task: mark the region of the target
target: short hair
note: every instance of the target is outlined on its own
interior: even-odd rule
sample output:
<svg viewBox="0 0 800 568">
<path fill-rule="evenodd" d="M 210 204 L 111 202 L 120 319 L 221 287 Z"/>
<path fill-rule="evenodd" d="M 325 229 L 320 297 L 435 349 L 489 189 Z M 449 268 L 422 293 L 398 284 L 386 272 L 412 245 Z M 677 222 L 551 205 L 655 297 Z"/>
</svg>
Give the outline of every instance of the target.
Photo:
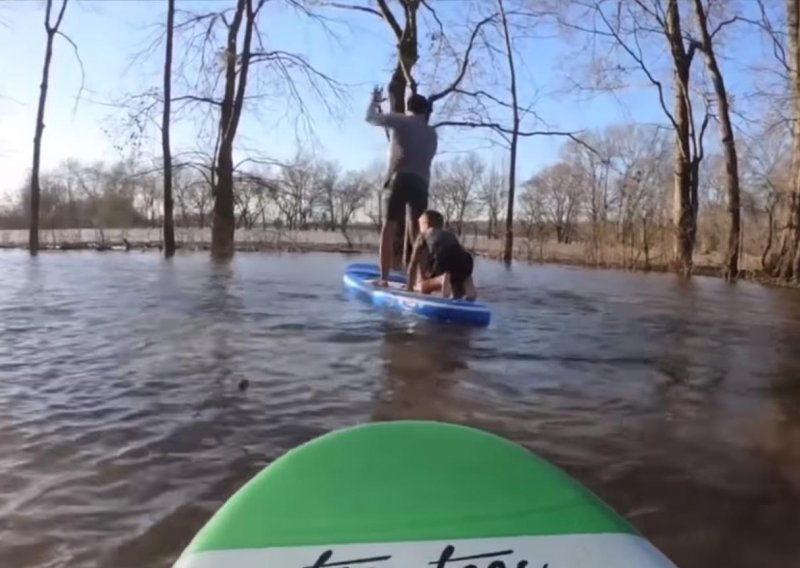
<svg viewBox="0 0 800 568">
<path fill-rule="evenodd" d="M 415 93 L 407 99 L 407 106 L 408 110 L 415 114 L 429 116 L 432 109 L 431 104 L 425 96 Z"/>
<path fill-rule="evenodd" d="M 429 209 L 423 212 L 423 213 L 428 223 L 432 228 L 437 229 L 442 229 L 444 226 L 444 219 L 441 213 L 435 210 Z"/>
</svg>

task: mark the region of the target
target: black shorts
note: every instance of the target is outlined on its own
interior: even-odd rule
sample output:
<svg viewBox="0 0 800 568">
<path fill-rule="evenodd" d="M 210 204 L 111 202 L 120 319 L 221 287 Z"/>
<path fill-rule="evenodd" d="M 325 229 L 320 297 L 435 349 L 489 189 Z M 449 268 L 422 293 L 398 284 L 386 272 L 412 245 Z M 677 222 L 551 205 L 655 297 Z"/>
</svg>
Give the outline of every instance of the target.
<svg viewBox="0 0 800 568">
<path fill-rule="evenodd" d="M 396 173 L 388 183 L 389 193 L 385 206 L 386 220 L 402 223 L 405 219 L 406 211 L 406 205 L 410 205 L 412 212 L 412 219 L 415 224 L 418 219 L 427 208 L 428 204 L 428 182 L 419 176 L 409 173 Z"/>
<path fill-rule="evenodd" d="M 436 277 L 446 273 L 450 274 L 450 283 L 453 291 L 453 295 L 455 299 L 462 298 L 465 294 L 465 281 L 472 276 L 474 265 L 474 261 L 472 255 L 464 249 L 459 248 L 444 252 L 431 260 L 430 271 L 431 277 Z"/>
</svg>

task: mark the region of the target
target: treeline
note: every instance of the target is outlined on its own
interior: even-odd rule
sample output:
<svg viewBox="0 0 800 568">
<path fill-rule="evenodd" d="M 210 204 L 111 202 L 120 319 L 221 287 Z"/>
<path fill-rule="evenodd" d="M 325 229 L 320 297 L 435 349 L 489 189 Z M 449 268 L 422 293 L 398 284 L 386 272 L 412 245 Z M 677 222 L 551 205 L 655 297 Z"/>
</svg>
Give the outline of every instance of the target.
<svg viewBox="0 0 800 568">
<path fill-rule="evenodd" d="M 288 6 L 310 22 L 323 22 L 334 14 L 341 23 L 369 17 L 387 32 L 387 44 L 397 51 L 386 83 L 390 110 L 404 113 L 406 96 L 425 80 L 425 93 L 435 104 L 434 127 L 481 132 L 508 150 L 503 167 L 486 164 L 476 155 L 437 162 L 431 198 L 458 233 L 483 227 L 489 236 L 503 236 L 503 259 L 511 260 L 514 236 L 524 234 L 530 242 L 586 243 L 589 257 L 601 263 L 605 247 L 622 247 L 626 264 L 646 267 L 656 260 L 690 276 L 696 251 L 720 250 L 724 276 L 736 279 L 742 253 L 758 254 L 767 275 L 786 281 L 800 280 L 800 47 L 800 0 L 769 2 L 761 0 L 494 0 L 465 0 L 456 7 L 412 0 L 391 3 L 231 0 L 193 11 L 176 8 L 175 0 L 167 0 L 162 35 L 142 57 L 151 57 L 162 47 L 162 85 L 129 95 L 124 109 L 138 145 L 160 142 L 161 163 L 143 174 L 141 166 L 73 167 L 83 178 L 104 180 L 100 185 L 75 179 L 74 172 L 38 172 L 53 40 L 63 36 L 78 47 L 81 38 L 68 38 L 60 27 L 69 0 L 45 0 L 45 53 L 28 201 L 22 200 L 6 218 L 29 223 L 31 253 L 38 247 L 39 216 L 46 223 L 156 223 L 162 217 L 167 255 L 172 254 L 173 216 L 179 224 L 212 225 L 211 253 L 220 259 L 232 256 L 235 228 L 275 225 L 296 229 L 312 226 L 344 231 L 357 219 L 380 221 L 379 175 L 340 172 L 336 165 L 301 156 L 289 164 L 276 165 L 268 157 L 234 162 L 238 128 L 246 114 L 267 103 L 306 115 L 311 97 L 330 112 L 345 96 L 347 88 L 303 55 L 265 42 L 277 4 Z M 557 129 L 534 111 L 537 89 L 520 60 L 543 40 L 562 37 L 561 75 L 570 91 L 594 98 L 637 88 L 662 115 L 658 125 L 623 125 L 598 133 Z M 518 180 L 519 139 L 552 135 L 565 141 L 561 159 L 527 180 Z M 188 116 L 199 117 L 196 160 L 183 162 L 169 140 L 171 124 Z M 725 79 L 732 70 L 738 71 L 739 84 Z M 566 87 L 557 95 L 568 101 Z"/>
<path fill-rule="evenodd" d="M 668 130 L 653 125 L 618 125 L 563 145 L 559 161 L 520 183 L 516 197 L 517 218 L 514 226 L 525 254 L 536 259 L 547 242 L 581 246 L 585 262 L 647 268 L 667 264 L 672 236 L 672 140 Z M 258 167 L 236 174 L 235 224 L 242 229 L 321 230 L 341 232 L 347 239 L 353 227 L 379 229 L 382 217 L 382 170 L 345 172 L 335 163 L 299 153 L 290 163 Z M 128 162 L 110 165 L 69 162 L 42 175 L 41 215 L 43 229 L 159 227 L 162 223 L 163 178 L 144 166 Z M 450 228 L 462 236 L 484 236 L 491 240 L 501 238 L 507 209 L 507 165 L 487 162 L 477 152 L 435 161 L 431 187 L 431 206 L 441 210 Z M 788 182 L 789 148 L 780 145 L 781 137 L 773 134 L 750 146 L 742 156 L 742 204 L 744 227 L 740 253 L 759 258 L 758 269 L 766 262 L 778 227 L 775 213 L 779 195 Z M 698 252 L 725 253 L 728 223 L 723 158 L 715 153 L 705 159 L 698 186 L 703 215 L 698 230 Z M 201 228 L 210 226 L 213 198 L 208 172 L 177 162 L 173 175 L 176 227 Z M 0 214 L 0 228 L 21 229 L 28 227 L 28 191 L 22 187 L 16 200 Z"/>
<path fill-rule="evenodd" d="M 235 202 L 236 227 L 249 229 L 259 226 L 299 230 L 322 227 L 345 231 L 355 216 L 366 211 L 366 203 L 375 190 L 375 181 L 364 172 L 343 172 L 332 162 L 316 161 L 300 155 L 292 163 L 234 174 L 237 187 Z M 163 180 L 160 173 L 131 162 L 83 164 L 71 159 L 55 169 L 40 175 L 40 215 L 42 229 L 158 227 L 162 224 Z M 208 173 L 186 164 L 174 164 L 172 183 L 175 222 L 180 226 L 203 228 L 211 225 L 213 202 L 213 186 Z M 22 229 L 28 227 L 30 220 L 29 192 L 26 184 L 15 199 L 0 211 L 0 229 Z M 379 212 L 374 212 L 377 223 Z"/>
</svg>

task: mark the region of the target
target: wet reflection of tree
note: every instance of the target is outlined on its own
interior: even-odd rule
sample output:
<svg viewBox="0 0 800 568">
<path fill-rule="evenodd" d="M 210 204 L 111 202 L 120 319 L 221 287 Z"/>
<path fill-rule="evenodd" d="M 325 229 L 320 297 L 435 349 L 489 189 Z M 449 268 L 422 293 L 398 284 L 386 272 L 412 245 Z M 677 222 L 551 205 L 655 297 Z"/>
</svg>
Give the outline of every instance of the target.
<svg viewBox="0 0 800 568">
<path fill-rule="evenodd" d="M 776 406 L 764 439 L 764 450 L 780 474 L 797 492 L 796 506 L 800 509 L 800 298 L 795 291 L 782 291 L 775 291 L 781 305 L 780 309 L 782 313 L 776 344 L 777 365 L 768 389 Z"/>
<path fill-rule="evenodd" d="M 703 283 L 681 279 L 675 279 L 675 294 L 682 299 L 671 303 L 664 311 L 655 314 L 653 324 L 657 346 L 655 365 L 660 377 L 660 386 L 656 402 L 679 421 L 682 416 L 696 417 L 699 405 L 705 408 L 703 413 L 707 415 L 711 405 L 719 405 L 718 394 L 723 385 L 729 378 L 735 347 L 735 334 L 728 326 L 724 314 L 735 314 L 736 291 L 728 286 L 720 283 L 714 283 L 713 297 L 707 299 L 703 291 Z M 717 320 L 712 325 L 708 322 L 709 317 Z"/>
<path fill-rule="evenodd" d="M 704 523 L 715 528 L 703 546 L 709 551 L 704 566 L 746 566 L 758 564 L 764 566 L 793 566 L 800 557 L 800 543 L 797 539 L 797 528 L 800 524 L 800 349 L 800 299 L 794 291 L 773 290 L 771 294 L 778 305 L 763 314 L 772 317 L 775 333 L 763 342 L 752 346 L 749 357 L 754 360 L 746 398 L 742 396 L 741 412 L 736 418 L 746 424 L 740 430 L 737 448 L 728 447 L 720 457 L 726 461 L 726 467 L 712 487 L 703 488 L 705 493 L 713 492 L 721 497 L 707 506 L 706 510 L 717 510 L 715 522 Z M 699 502 L 706 497 L 698 495 L 694 506 Z M 729 543 L 747 543 L 733 548 Z M 707 453 L 715 451 L 717 447 L 708 447 Z M 760 326 L 764 335 L 768 326 Z M 727 426 L 734 428 L 732 419 Z"/>
<path fill-rule="evenodd" d="M 372 419 L 377 421 L 400 419 L 425 419 L 455 422 L 465 422 L 464 398 L 457 388 L 468 372 L 467 360 L 470 348 L 472 329 L 463 327 L 419 321 L 408 323 L 386 320 L 383 325 L 383 361 L 387 379 L 377 394 Z"/>
<path fill-rule="evenodd" d="M 233 264 L 231 261 L 212 261 L 209 264 L 205 288 L 201 303 L 198 307 L 199 317 L 195 318 L 196 324 L 203 326 L 193 330 L 203 338 L 198 355 L 209 362 L 205 370 L 206 376 L 213 378 L 214 384 L 221 384 L 226 387 L 236 387 L 231 381 L 237 378 L 235 360 L 239 335 L 243 333 L 244 317 L 244 307 L 241 297 L 235 292 L 236 282 Z M 207 399 L 206 404 L 212 403 Z"/>
</svg>

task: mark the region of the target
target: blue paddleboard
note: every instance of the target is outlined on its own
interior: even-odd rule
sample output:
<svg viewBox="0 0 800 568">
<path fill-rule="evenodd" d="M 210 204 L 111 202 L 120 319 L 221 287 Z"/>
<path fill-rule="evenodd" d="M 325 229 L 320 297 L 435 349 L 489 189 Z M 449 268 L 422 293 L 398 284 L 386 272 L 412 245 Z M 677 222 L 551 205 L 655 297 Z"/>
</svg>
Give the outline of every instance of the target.
<svg viewBox="0 0 800 568">
<path fill-rule="evenodd" d="M 391 272 L 389 278 L 389 287 L 379 287 L 374 284 L 380 274 L 378 266 L 373 264 L 357 263 L 347 266 L 343 278 L 344 285 L 347 290 L 379 307 L 384 307 L 414 314 L 429 319 L 445 322 L 479 326 L 487 326 L 490 322 L 490 311 L 488 307 L 480 303 L 472 301 L 447 299 L 440 296 L 426 295 L 404 290 L 406 279 L 405 275 L 397 272 Z"/>
</svg>

